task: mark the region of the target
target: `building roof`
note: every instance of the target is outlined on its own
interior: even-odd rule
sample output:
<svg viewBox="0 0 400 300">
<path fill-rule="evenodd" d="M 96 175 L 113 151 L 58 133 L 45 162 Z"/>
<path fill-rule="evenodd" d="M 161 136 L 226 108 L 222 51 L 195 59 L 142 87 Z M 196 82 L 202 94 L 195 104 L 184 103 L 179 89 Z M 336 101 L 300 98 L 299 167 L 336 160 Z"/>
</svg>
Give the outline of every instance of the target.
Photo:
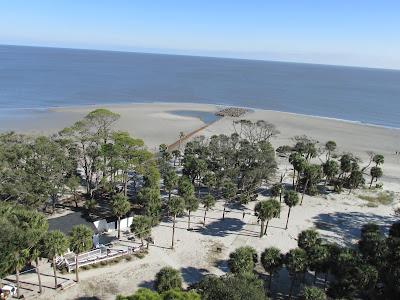
<svg viewBox="0 0 400 300">
<path fill-rule="evenodd" d="M 71 231 L 73 226 L 81 224 L 83 224 L 87 226 L 92 229 L 94 233 L 97 233 L 97 230 L 93 223 L 88 221 L 83 217 L 81 212 L 74 212 L 69 214 L 55 218 L 49 219 L 48 222 L 49 226 L 49 230 L 59 230 L 65 234 L 69 234 Z"/>
</svg>

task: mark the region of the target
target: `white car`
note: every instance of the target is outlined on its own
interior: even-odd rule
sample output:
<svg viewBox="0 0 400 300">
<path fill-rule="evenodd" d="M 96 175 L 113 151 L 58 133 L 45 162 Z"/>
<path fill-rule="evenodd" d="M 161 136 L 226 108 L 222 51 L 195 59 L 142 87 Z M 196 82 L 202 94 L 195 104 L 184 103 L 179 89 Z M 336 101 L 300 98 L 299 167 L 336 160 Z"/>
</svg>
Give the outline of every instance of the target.
<svg viewBox="0 0 400 300">
<path fill-rule="evenodd" d="M 8 284 L 4 285 L 2 285 L 4 286 L 0 288 L 1 292 L 1 294 L 13 296 L 16 296 L 17 294 L 17 289 L 14 285 Z"/>
</svg>

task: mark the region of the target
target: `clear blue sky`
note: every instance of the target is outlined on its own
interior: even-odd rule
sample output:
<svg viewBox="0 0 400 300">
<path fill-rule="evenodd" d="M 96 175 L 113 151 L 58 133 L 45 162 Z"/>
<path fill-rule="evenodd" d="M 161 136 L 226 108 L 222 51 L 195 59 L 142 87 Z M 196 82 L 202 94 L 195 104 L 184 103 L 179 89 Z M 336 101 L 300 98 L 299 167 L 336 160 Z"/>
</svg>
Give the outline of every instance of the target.
<svg viewBox="0 0 400 300">
<path fill-rule="evenodd" d="M 400 69 L 400 0 L 264 0 L 164 0 L 107 0 L 0 0 L 0 44 L 37 45 L 63 47 L 137 51 L 262 59 L 392 68 Z"/>
</svg>

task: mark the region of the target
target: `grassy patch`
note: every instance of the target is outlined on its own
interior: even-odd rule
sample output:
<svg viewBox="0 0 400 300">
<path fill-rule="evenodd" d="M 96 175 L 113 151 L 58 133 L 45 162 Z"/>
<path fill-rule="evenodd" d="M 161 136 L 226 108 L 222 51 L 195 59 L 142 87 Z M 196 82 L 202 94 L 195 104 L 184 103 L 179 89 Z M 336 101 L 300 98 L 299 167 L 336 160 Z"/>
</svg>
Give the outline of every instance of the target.
<svg viewBox="0 0 400 300">
<path fill-rule="evenodd" d="M 134 254 L 137 258 L 142 259 L 146 256 L 147 252 L 148 251 L 138 251 L 140 252 L 135 252 Z"/>
<path fill-rule="evenodd" d="M 394 200 L 395 196 L 393 192 L 385 191 L 381 192 L 377 193 L 379 194 L 371 195 L 366 195 L 366 194 L 357 196 L 359 197 L 359 198 L 368 202 L 367 205 L 369 207 L 375 207 L 381 204 L 383 205 L 387 205 L 391 204 Z"/>
</svg>

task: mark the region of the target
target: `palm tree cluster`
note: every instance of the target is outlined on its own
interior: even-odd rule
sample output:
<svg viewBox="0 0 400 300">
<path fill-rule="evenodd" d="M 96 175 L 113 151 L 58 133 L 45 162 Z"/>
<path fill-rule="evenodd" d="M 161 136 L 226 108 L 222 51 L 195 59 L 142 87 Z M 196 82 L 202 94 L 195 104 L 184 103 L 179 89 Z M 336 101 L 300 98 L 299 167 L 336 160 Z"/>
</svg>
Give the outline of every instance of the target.
<svg viewBox="0 0 400 300">
<path fill-rule="evenodd" d="M 20 271 L 26 268 L 32 268 L 33 262 L 38 278 L 39 294 L 43 291 L 39 269 L 40 263 L 40 258 L 47 258 L 52 262 L 53 266 L 55 284 L 55 288 L 58 288 L 56 261 L 56 257 L 63 255 L 69 247 L 77 255 L 92 248 L 92 239 L 93 233 L 91 229 L 84 225 L 78 225 L 73 227 L 69 237 L 65 236 L 61 231 L 48 231 L 48 222 L 43 214 L 31 209 L 26 208 L 21 205 L 16 205 L 0 202 L 0 225 L 2 229 L 2 237 L 0 241 L 0 272 L 1 277 L 15 273 L 17 285 L 17 296 L 20 297 Z M 76 258 L 76 280 L 79 281 L 78 272 L 79 266 Z"/>
<path fill-rule="evenodd" d="M 165 144 L 160 145 L 158 163 L 160 172 L 163 179 L 163 188 L 168 195 L 167 210 L 172 217 L 172 238 L 171 247 L 174 248 L 175 221 L 177 216 L 182 215 L 186 210 L 188 217 L 188 229 L 191 230 L 191 213 L 197 210 L 202 203 L 204 210 L 203 224 L 205 225 L 207 212 L 215 205 L 216 199 L 223 198 L 224 202 L 222 217 L 223 220 L 227 212 L 228 204 L 234 200 L 246 204 L 257 196 L 256 189 L 260 187 L 262 183 L 270 180 L 275 173 L 277 166 L 275 159 L 275 152 L 268 139 L 277 133 L 273 125 L 264 122 L 250 123 L 242 121 L 241 130 L 229 136 L 224 135 L 212 136 L 209 140 L 201 136 L 187 143 L 184 150 L 183 157 L 179 149 L 174 150 L 174 160 L 171 164 L 172 156 Z M 182 177 L 177 174 L 176 165 L 177 161 L 182 164 Z M 270 218 L 274 217 L 277 213 L 273 212 Z M 201 192 L 204 188 L 206 192 Z M 275 205 L 276 208 L 281 205 Z"/>
<path fill-rule="evenodd" d="M 264 269 L 269 274 L 268 287 L 270 291 L 273 276 L 279 272 L 282 268 L 286 268 L 291 279 L 289 298 L 293 296 L 294 289 L 299 282 L 305 285 L 315 284 L 317 289 L 305 290 L 302 297 L 307 299 L 313 294 L 320 294 L 322 298 L 316 299 L 326 299 L 326 296 L 320 293 L 327 288 L 327 294 L 334 299 L 372 298 L 377 297 L 384 299 L 396 299 L 400 297 L 399 273 L 400 269 L 400 222 L 392 224 L 388 236 L 382 234 L 378 225 L 372 223 L 366 224 L 361 228 L 361 235 L 357 249 L 344 247 L 323 240 L 317 231 L 310 229 L 301 232 L 297 237 L 298 247 L 284 254 L 277 248 L 273 247 L 266 248 L 261 254 L 260 262 Z M 256 250 L 250 247 L 240 247 L 230 254 L 228 264 L 230 271 L 234 274 L 253 274 L 255 266 L 259 260 Z M 313 274 L 314 280 L 305 280 L 309 273 Z M 324 275 L 322 279 L 318 275 Z"/>
<path fill-rule="evenodd" d="M 68 238 L 58 231 L 48 232 L 46 217 L 37 211 L 51 205 L 53 211 L 68 190 L 78 208 L 81 185 L 85 188 L 86 203 L 82 207 L 90 214 L 95 214 L 99 199 L 107 199 L 111 214 L 118 219 L 118 238 L 120 238 L 121 219 L 132 211 L 131 197 L 135 195 L 135 201 L 142 213 L 134 217 L 130 229 L 143 245 L 151 240 L 151 231 L 165 212 L 172 219 L 171 249 L 175 246 L 176 219 L 186 213 L 188 230 L 192 229 L 192 215 L 201 205 L 204 209 L 203 223 L 205 227 L 208 211 L 214 207 L 217 199 L 223 199 L 222 220 L 227 216 L 231 202 L 246 204 L 256 199 L 260 188 L 268 184 L 272 198 L 255 204 L 254 213 L 260 223 L 260 238 L 268 234 L 269 221 L 280 216 L 283 202 L 288 208 L 286 223 L 287 230 L 292 208 L 303 203 L 305 193 L 312 195 L 318 193 L 321 183 L 339 193 L 344 187 L 351 191 L 365 183 L 364 175 L 370 174 L 369 188 L 383 175 L 381 167 L 384 162 L 384 156 L 371 153 L 369 164 L 360 168 L 360 159 L 350 153 L 338 154 L 333 140 L 320 147 L 318 142 L 305 136 L 295 137 L 293 146 L 281 146 L 275 151 L 269 140 L 279 133 L 269 122 L 241 120 L 233 122 L 235 133 L 228 135 L 214 135 L 207 139 L 201 136 L 187 143 L 182 154 L 181 145 L 183 135 L 180 136 L 179 149 L 170 152 L 166 145 L 160 145 L 158 159 L 147 151 L 142 140 L 133 138 L 127 133 L 112 130 L 120 115 L 105 109 L 98 109 L 91 112 L 81 120 L 51 137 L 32 137 L 10 133 L 0 134 L 0 223 L 5 233 L 0 242 L 1 249 L 0 258 L 0 275 L 15 273 L 19 284 L 19 272 L 32 262 L 37 270 L 40 291 L 42 291 L 39 268 L 39 258 L 48 258 L 53 264 L 56 287 L 57 279 L 55 258 L 70 248 L 76 255 L 76 281 L 80 281 L 78 255 L 92 248 L 92 231 L 83 225 L 75 226 Z M 399 226 L 393 225 L 388 237 L 383 236 L 375 225 L 366 225 L 362 230 L 362 236 L 357 250 L 340 247 L 324 242 L 315 231 L 309 230 L 300 233 L 297 247 L 283 256 L 277 248 L 267 248 L 260 256 L 260 262 L 269 275 L 269 288 L 273 277 L 284 265 L 292 280 L 291 293 L 307 272 L 314 272 L 316 280 L 319 274 L 325 274 L 325 282 L 329 281 L 328 294 L 334 297 L 349 297 L 378 294 L 398 296 L 400 265 L 397 259 L 400 241 Z M 266 299 L 263 283 L 253 272 L 259 256 L 251 247 L 242 247 L 232 253 L 228 262 L 231 273 L 223 277 L 208 276 L 198 284 L 197 290 L 203 299 L 225 299 L 223 295 L 236 299 Z M 269 185 L 277 172 L 276 153 L 287 158 L 293 169 L 292 188 L 286 188 L 284 181 L 286 174 L 281 174 L 279 182 Z M 169 287 L 158 291 L 154 297 L 164 297 L 166 293 L 184 292 L 165 280 L 174 272 L 164 270 L 163 281 Z M 322 294 L 311 287 L 302 294 L 305 299 Z M 160 190 L 160 179 L 168 199 L 163 203 Z M 252 295 L 243 286 L 253 287 Z M 149 293 L 145 289 L 139 293 Z"/>
<path fill-rule="evenodd" d="M 371 177 L 370 184 L 371 189 L 373 181 L 377 181 L 383 174 L 381 166 L 384 162 L 384 158 L 382 155 L 369 152 L 370 160 L 366 166 L 360 167 L 361 160 L 353 154 L 349 153 L 338 154 L 336 142 L 332 141 L 328 141 L 321 147 L 318 141 L 311 139 L 306 136 L 298 136 L 294 138 L 295 145 L 291 146 L 286 145 L 278 147 L 276 150 L 279 155 L 283 157 L 288 157 L 288 161 L 292 166 L 293 173 L 292 178 L 292 185 L 294 190 L 302 192 L 301 205 L 305 194 L 314 195 L 319 192 L 318 185 L 323 181 L 325 187 L 332 186 L 335 192 L 341 192 L 343 188 L 348 188 L 349 192 L 359 187 L 365 183 L 364 175 L 368 175 Z M 277 184 L 272 187 L 274 195 L 280 194 L 281 185 Z M 376 165 L 371 167 L 372 163 Z"/>
</svg>

